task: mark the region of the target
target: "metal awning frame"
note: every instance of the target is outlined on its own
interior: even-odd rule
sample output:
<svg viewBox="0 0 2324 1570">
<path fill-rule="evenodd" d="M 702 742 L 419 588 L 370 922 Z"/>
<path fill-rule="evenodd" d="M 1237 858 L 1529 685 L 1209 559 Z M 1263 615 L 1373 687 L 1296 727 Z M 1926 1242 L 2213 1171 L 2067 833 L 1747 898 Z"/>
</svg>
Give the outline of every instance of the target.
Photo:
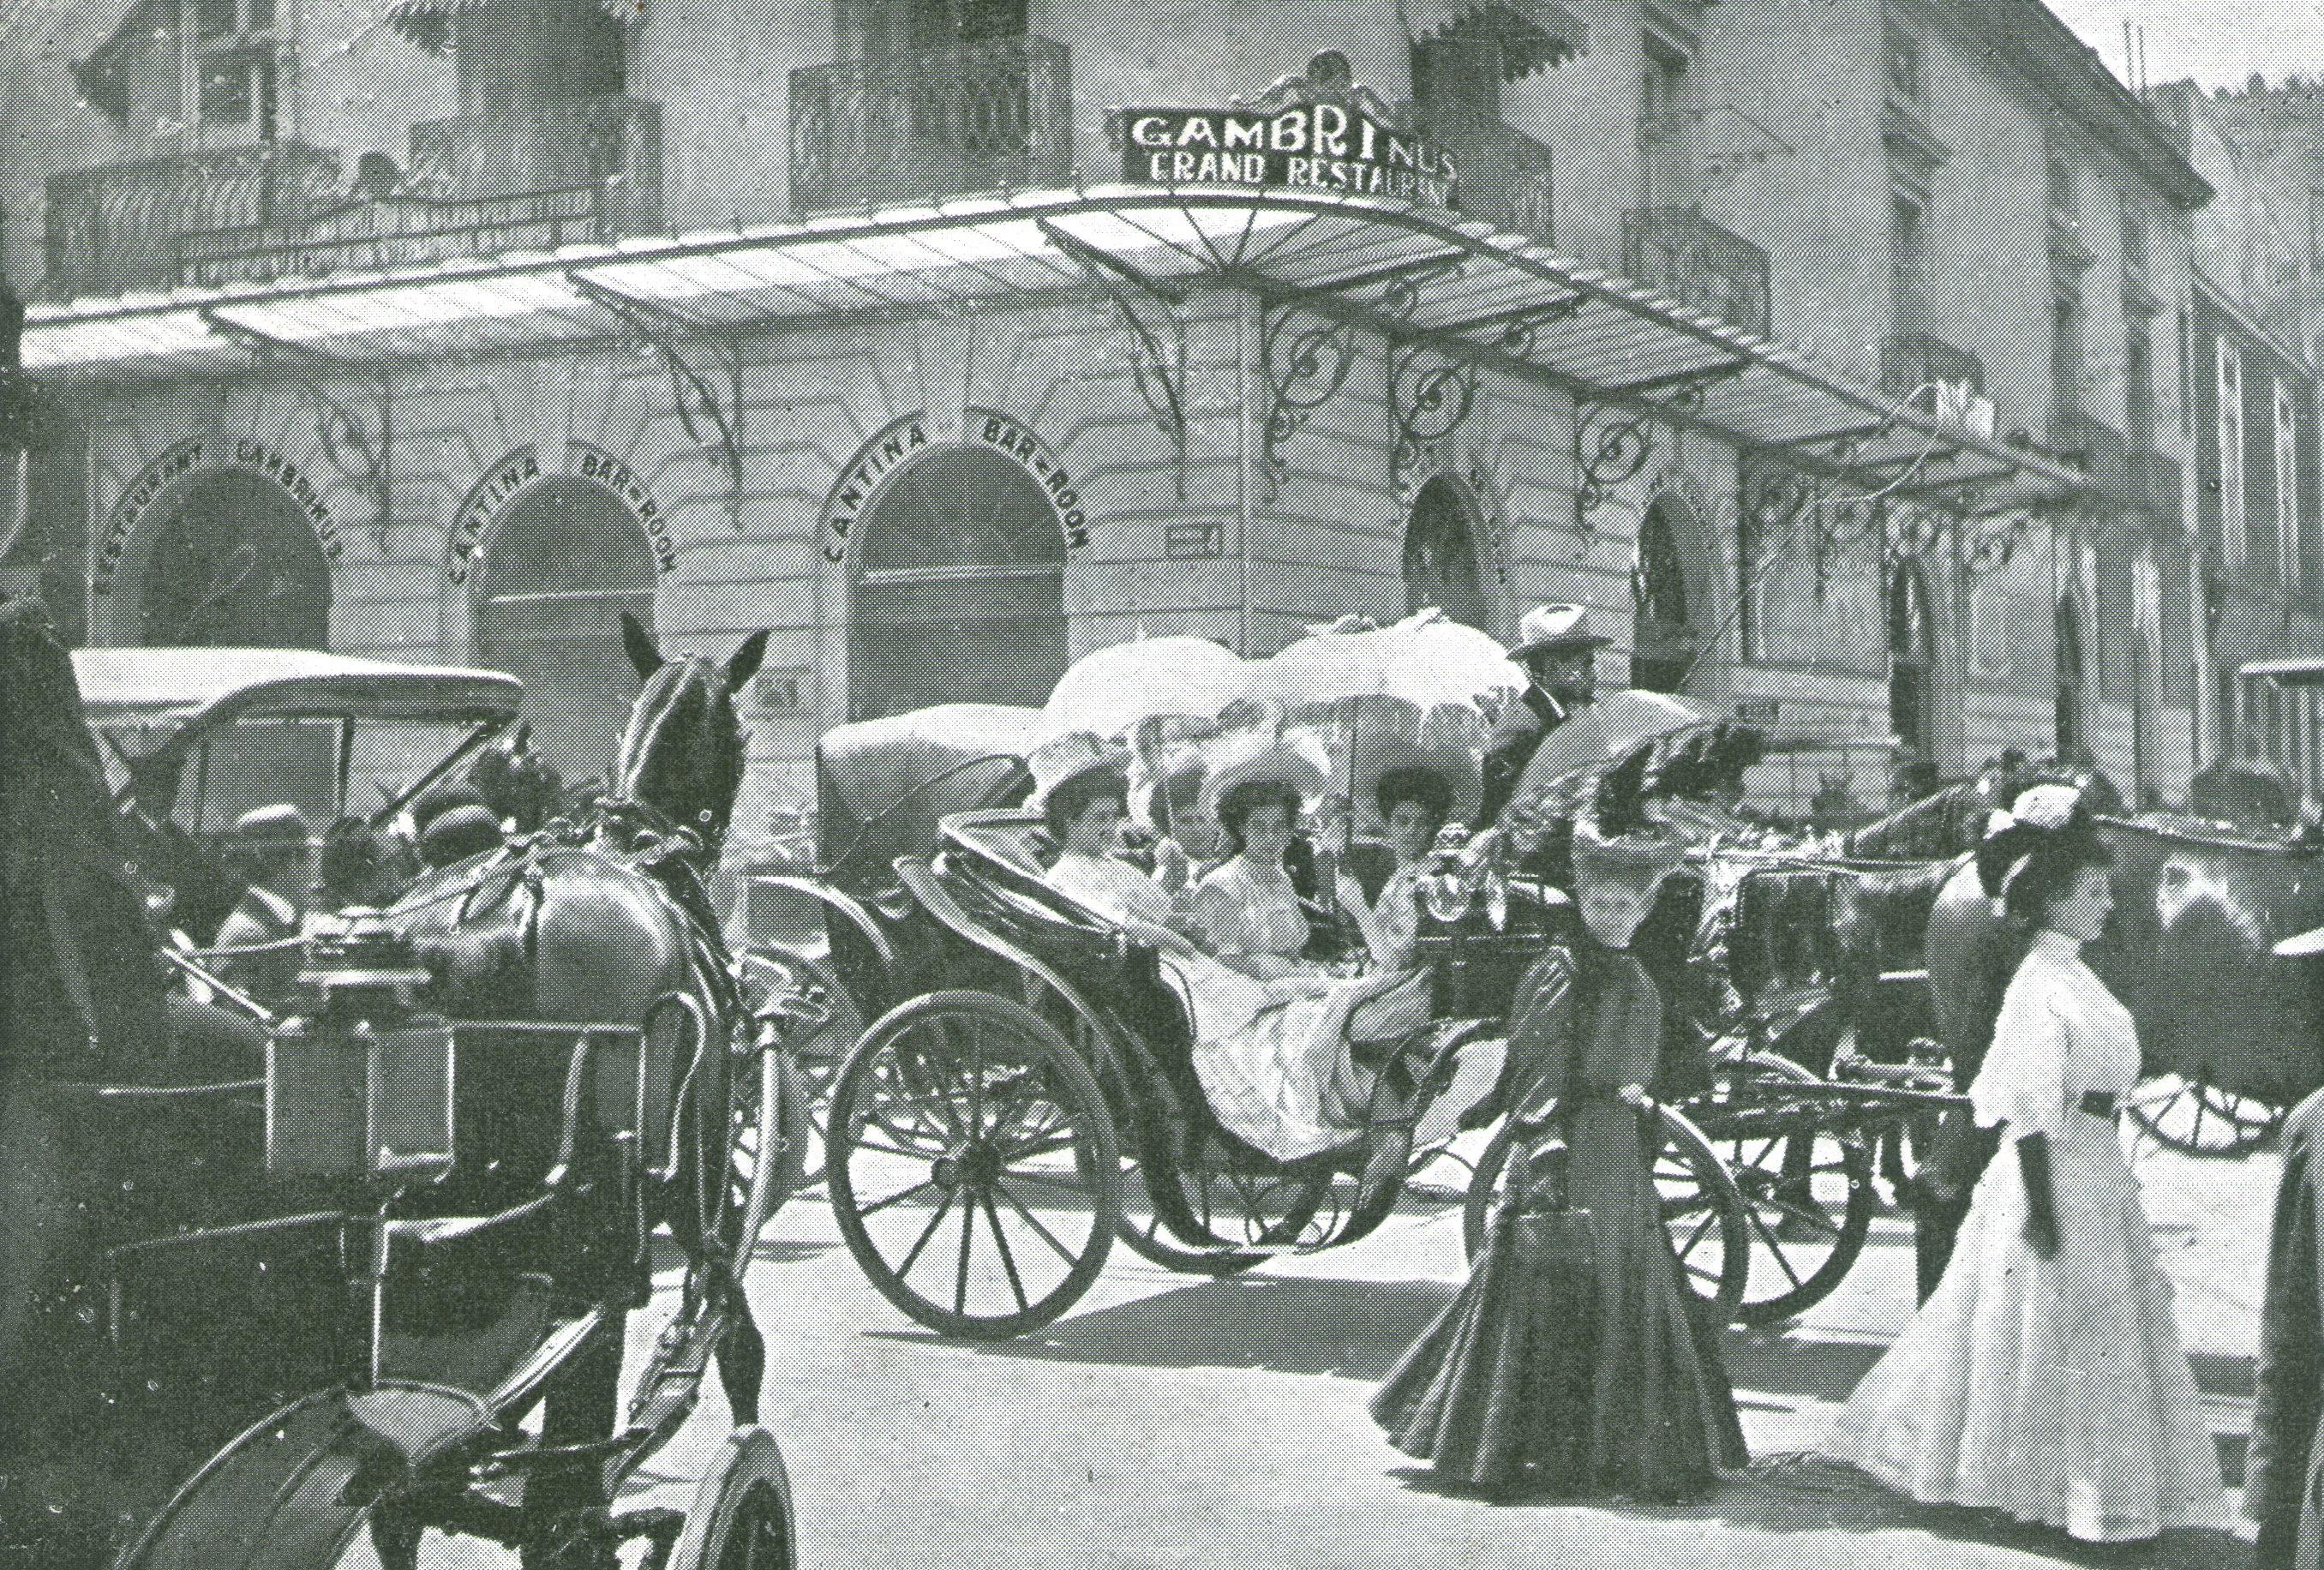
<svg viewBox="0 0 2324 1570">
<path fill-rule="evenodd" d="M 638 336 L 649 321 L 657 354 L 702 336 L 730 344 L 796 320 L 845 312 L 970 309 L 996 296 L 1091 290 L 1102 272 L 1167 303 L 1199 288 L 1247 289 L 1272 312 L 1293 310 L 1444 358 L 1560 390 L 1580 403 L 1769 454 L 1824 478 L 1912 478 L 1916 497 L 1986 494 L 2016 481 L 2035 502 L 2089 491 L 2088 478 L 2039 453 L 2011 448 L 1915 408 L 1827 378 L 1791 350 L 1489 226 L 1398 200 L 1302 191 L 1111 186 L 986 198 L 713 235 L 645 239 L 268 286 L 237 285 L 32 309 L 25 329 L 27 367 L 58 385 L 242 369 L 240 349 L 315 350 L 353 370 L 393 360 L 576 348 Z M 672 370 L 727 427 L 706 377 Z"/>
</svg>

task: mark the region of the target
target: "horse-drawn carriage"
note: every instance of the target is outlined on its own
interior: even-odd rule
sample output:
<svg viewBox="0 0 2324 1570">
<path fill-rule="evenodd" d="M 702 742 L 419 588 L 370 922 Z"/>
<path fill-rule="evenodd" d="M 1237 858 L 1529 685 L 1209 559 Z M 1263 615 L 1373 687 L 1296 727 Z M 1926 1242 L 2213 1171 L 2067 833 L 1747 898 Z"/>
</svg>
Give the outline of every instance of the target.
<svg viewBox="0 0 2324 1570">
<path fill-rule="evenodd" d="M 785 1031 L 820 1018 L 798 994 L 749 996 L 699 911 L 696 857 L 723 831 L 742 758 L 730 698 L 759 644 L 725 670 L 700 659 L 670 662 L 647 683 L 610 807 L 430 875 L 396 903 L 309 937 L 298 1000 L 258 1030 L 188 1052 L 184 999 L 163 996 L 103 781 L 62 650 L 23 617 L 8 625 L 10 1029 L 0 1059 L 0 1358 L 13 1397 L 0 1457 L 7 1547 L 67 1566 L 122 1543 L 127 1566 L 416 1566 L 456 1534 L 503 1545 L 530 1565 L 611 1566 L 623 1543 L 646 1542 L 654 1565 L 790 1565 L 793 1532 L 788 1485 L 774 1437 L 755 1423 L 765 1353 L 740 1284 L 756 1237 L 788 1180 L 779 1057 Z M 368 722 L 447 722 L 440 758 L 399 757 L 378 772 L 420 790 L 513 716 L 514 683 L 493 676 L 399 668 L 312 670 L 312 656 L 161 715 L 160 746 L 125 755 L 148 789 L 166 761 L 180 801 L 209 799 L 245 719 L 327 729 L 310 759 L 336 806 L 366 776 L 355 742 Z M 679 1428 L 715 1362 L 737 1428 L 687 1511 L 615 1509 L 614 1490 Z M 133 705 L 99 657 L 91 671 L 95 717 L 116 724 Z M 633 1328 L 659 1325 L 644 1355 L 623 1359 Z"/>
<path fill-rule="evenodd" d="M 873 1283 L 907 1314 L 949 1334 L 1023 1334 L 1063 1315 L 1096 1278 L 1115 1239 L 1165 1267 L 1213 1276 L 1357 1239 L 1380 1225 L 1431 1150 L 1410 1151 L 1410 1137 L 1452 1053 L 1501 1030 L 1519 974 L 1564 930 L 1560 898 L 1524 881 L 1443 901 L 1424 917 L 1436 1017 L 1411 1039 L 1356 1048 L 1360 1065 L 1378 1074 L 1369 1113 L 1340 1150 L 1287 1162 L 1266 1155 L 1222 1125 L 1192 1066 L 1195 1002 L 1153 951 L 1049 885 L 1039 816 L 1019 808 L 1032 782 L 1025 761 L 1044 733 L 1038 712 L 958 705 L 839 728 L 825 737 L 820 759 L 820 873 L 770 881 L 824 912 L 827 946 L 762 949 L 761 959 L 867 1023 L 859 1039 L 834 1051 L 825 1170 L 842 1234 Z M 1656 1174 L 1673 1244 L 1698 1293 L 1754 1322 L 1793 1314 L 1830 1291 L 1854 1259 L 1876 1207 L 1870 1150 L 1877 1128 L 1943 1104 L 1910 1087 L 1835 1078 L 1831 1050 L 1812 1067 L 1787 1058 L 1849 981 L 1837 941 L 1801 955 L 1792 910 L 1757 900 L 1736 945 L 1766 952 L 1729 966 L 1746 995 L 1692 1012 L 1696 1067 L 1661 1089 Z M 1713 855 L 1665 886 L 1670 910 L 1649 920 L 1674 949 L 1665 974 L 1699 960 L 1704 901 L 1734 899 Z M 1481 1220 L 1506 1146 L 1493 1142 L 1469 1192 L 1472 1221 Z"/>
</svg>

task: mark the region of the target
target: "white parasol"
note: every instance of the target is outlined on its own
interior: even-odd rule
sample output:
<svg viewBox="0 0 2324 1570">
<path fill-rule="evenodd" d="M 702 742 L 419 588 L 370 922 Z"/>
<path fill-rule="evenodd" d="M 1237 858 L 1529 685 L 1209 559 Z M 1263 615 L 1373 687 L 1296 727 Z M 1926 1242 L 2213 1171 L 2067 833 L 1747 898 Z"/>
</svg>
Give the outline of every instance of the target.
<svg viewBox="0 0 2324 1570">
<path fill-rule="evenodd" d="M 1050 736 L 1082 730 L 1108 739 L 1120 737 L 1151 717 L 1184 716 L 1211 720 L 1234 702 L 1252 696 L 1259 670 L 1219 644 L 1193 636 L 1164 636 L 1101 648 L 1074 663 L 1059 681 L 1044 708 L 1046 728 Z"/>
<path fill-rule="evenodd" d="M 1448 619 L 1432 607 L 1385 628 L 1356 615 L 1317 628 L 1263 662 L 1265 690 L 1293 711 L 1369 697 L 1399 699 L 1425 712 L 1446 705 L 1476 706 L 1495 691 L 1521 688 L 1525 674 L 1508 659 L 1506 650 L 1488 634 Z"/>
</svg>

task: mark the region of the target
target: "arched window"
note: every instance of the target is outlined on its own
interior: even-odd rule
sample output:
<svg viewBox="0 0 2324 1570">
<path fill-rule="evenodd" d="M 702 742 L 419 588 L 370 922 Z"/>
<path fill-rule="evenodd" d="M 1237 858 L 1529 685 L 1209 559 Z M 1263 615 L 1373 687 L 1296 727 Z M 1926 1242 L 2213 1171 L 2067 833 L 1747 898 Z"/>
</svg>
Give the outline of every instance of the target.
<svg viewBox="0 0 2324 1570">
<path fill-rule="evenodd" d="M 1900 564 L 1890 577 L 1887 608 L 1890 729 L 1908 755 L 1927 759 L 1932 753 L 1933 625 L 1925 584 L 1914 562 Z"/>
<path fill-rule="evenodd" d="M 594 480 L 557 475 L 529 487 L 507 505 L 483 547 L 475 574 L 475 659 L 482 665 L 508 671 L 522 680 L 534 743 L 571 783 L 608 779 L 639 681 L 623 651 L 619 615 L 625 610 L 651 629 L 656 563 L 650 544 L 619 498 Z"/>
<path fill-rule="evenodd" d="M 2055 701 L 2054 711 L 2055 752 L 2061 759 L 2083 749 L 2088 742 L 2085 705 L 2087 664 L 2079 609 L 2070 596 L 2060 599 L 2055 611 L 2054 657 Z"/>
<path fill-rule="evenodd" d="M 327 562 L 301 508 L 278 486 L 246 470 L 227 468 L 199 474 L 185 485 L 156 527 L 134 576 L 137 612 L 133 635 L 143 645 L 255 646 L 321 649 L 327 646 L 331 584 Z"/>
<path fill-rule="evenodd" d="M 1634 648 L 1630 685 L 1637 689 L 1679 692 L 1696 660 L 1699 646 L 1678 531 L 1691 522 L 1681 503 L 1665 495 L 1653 502 L 1640 525 L 1631 577 L 1634 619 Z"/>
<path fill-rule="evenodd" d="M 1456 480 L 1440 475 L 1423 486 L 1415 499 L 1406 530 L 1401 563 L 1407 614 L 1433 605 L 1454 621 L 1482 629 L 1487 626 L 1489 606 L 1483 586 L 1476 542 L 1475 508 L 1464 487 Z"/>
<path fill-rule="evenodd" d="M 859 528 L 849 659 L 849 709 L 852 719 L 872 718 L 947 701 L 1037 706 L 1044 702 L 1068 663 L 1062 587 L 1065 541 L 1057 515 L 1042 486 L 1020 466 L 993 451 L 964 448 L 931 450 L 895 473 L 875 498 Z"/>
</svg>

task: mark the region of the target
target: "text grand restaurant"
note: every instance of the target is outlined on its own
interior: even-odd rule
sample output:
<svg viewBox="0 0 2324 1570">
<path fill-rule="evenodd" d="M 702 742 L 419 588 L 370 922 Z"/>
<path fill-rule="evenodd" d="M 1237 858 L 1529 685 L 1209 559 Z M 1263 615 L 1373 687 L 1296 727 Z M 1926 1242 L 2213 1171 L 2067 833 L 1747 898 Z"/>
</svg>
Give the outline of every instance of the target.
<svg viewBox="0 0 2324 1570">
<path fill-rule="evenodd" d="M 1571 261 L 1525 230 L 1523 208 L 1323 63 L 1250 104 L 1114 111 L 1117 180 L 774 226 L 317 278 L 296 276 L 35 308 L 24 360 L 81 415 L 89 499 L 92 642 L 277 643 L 503 668 L 526 680 L 537 741 L 573 780 L 605 771 L 635 683 L 620 651 L 620 614 L 647 621 L 668 648 L 720 651 L 761 625 L 774 635 L 747 702 L 753 776 L 736 829 L 745 845 L 812 801 L 814 743 L 831 725 L 948 700 L 1038 704 L 1074 656 L 1142 633 L 1197 633 L 1260 656 L 1321 620 L 1434 605 L 1505 638 L 1532 602 L 1586 601 L 1623 637 L 1610 654 L 1717 708 L 1780 700 L 1814 719 L 1816 704 L 1759 668 L 1788 634 L 1775 594 L 1735 614 L 1752 486 L 1794 496 L 1937 449 L 1935 481 L 1961 476 L 1951 529 L 2025 526 L 2019 493 L 2076 477 L 1968 430 L 1821 377 L 1766 339 Z M 1880 589 L 1833 584 L 1819 618 L 1872 630 L 1864 684 L 1828 721 L 1887 734 Z"/>
</svg>

